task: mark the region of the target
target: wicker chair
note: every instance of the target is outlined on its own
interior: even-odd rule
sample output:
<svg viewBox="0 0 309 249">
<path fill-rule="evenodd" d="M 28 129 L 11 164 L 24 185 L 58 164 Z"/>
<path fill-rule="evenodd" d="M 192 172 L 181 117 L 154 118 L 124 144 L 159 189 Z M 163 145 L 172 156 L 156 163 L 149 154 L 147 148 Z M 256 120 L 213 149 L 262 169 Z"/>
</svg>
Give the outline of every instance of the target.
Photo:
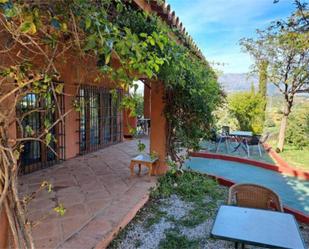
<svg viewBox="0 0 309 249">
<path fill-rule="evenodd" d="M 283 212 L 283 209 L 280 198 L 275 192 L 265 187 L 253 184 L 236 184 L 229 188 L 229 193 L 228 204 L 231 205 L 236 204 L 237 206 L 271 210 Z"/>
</svg>

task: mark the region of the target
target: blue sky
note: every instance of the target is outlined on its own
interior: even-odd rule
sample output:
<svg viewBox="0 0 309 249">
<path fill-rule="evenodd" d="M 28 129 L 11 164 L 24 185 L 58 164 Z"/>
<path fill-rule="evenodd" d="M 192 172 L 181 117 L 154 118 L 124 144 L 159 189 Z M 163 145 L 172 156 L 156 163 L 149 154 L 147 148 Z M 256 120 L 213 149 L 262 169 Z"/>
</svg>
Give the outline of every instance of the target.
<svg viewBox="0 0 309 249">
<path fill-rule="evenodd" d="M 225 67 L 219 67 L 225 73 L 245 73 L 249 72 L 252 61 L 248 54 L 242 53 L 239 44 L 239 40 L 244 37 L 254 37 L 257 28 L 261 29 L 265 27 L 272 21 L 281 18 L 287 18 L 294 9 L 293 0 L 280 0 L 278 4 L 273 4 L 273 0 L 167 0 L 167 1 L 185 26 L 187 30 L 208 60 L 217 62 L 226 63 Z"/>
</svg>

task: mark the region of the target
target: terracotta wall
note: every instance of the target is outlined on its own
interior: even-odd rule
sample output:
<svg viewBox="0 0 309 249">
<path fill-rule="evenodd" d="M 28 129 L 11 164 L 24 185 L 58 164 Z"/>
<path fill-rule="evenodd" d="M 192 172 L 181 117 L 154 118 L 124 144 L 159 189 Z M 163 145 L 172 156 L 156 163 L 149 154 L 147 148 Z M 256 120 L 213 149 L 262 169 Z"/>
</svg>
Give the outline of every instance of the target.
<svg viewBox="0 0 309 249">
<path fill-rule="evenodd" d="M 99 86 L 109 88 L 114 88 L 115 84 L 110 80 L 99 73 L 96 65 L 97 61 L 95 56 L 86 55 L 82 58 L 76 55 L 79 51 L 71 51 L 70 53 L 66 53 L 57 58 L 55 65 L 61 76 L 60 81 L 64 81 L 65 105 L 65 111 L 72 111 L 65 117 L 65 141 L 66 153 L 65 158 L 68 159 L 76 156 L 79 152 L 79 145 L 78 143 L 79 139 L 78 130 L 79 126 L 78 119 L 79 115 L 73 108 L 73 102 L 78 92 L 78 88 L 80 84 L 86 84 Z M 15 55 L 20 48 L 13 49 L 10 54 L 1 54 L 0 61 L 0 66 L 5 66 L 14 64 L 16 59 L 17 59 Z M 44 58 L 36 56 L 32 56 L 28 52 L 22 51 L 29 54 L 27 55 L 34 60 L 31 62 L 35 65 L 39 65 L 43 62 Z M 11 126 L 9 129 L 11 138 L 16 138 L 16 129 L 15 124 L 13 121 Z M 113 55 L 111 62 L 113 67 L 119 67 L 119 63 L 116 57 Z M 11 107 L 5 106 L 6 110 Z"/>
<path fill-rule="evenodd" d="M 111 82 L 108 78 L 104 77 L 98 73 L 96 63 L 95 57 L 88 56 L 81 60 L 80 58 L 71 55 L 67 55 L 63 57 L 66 61 L 62 63 L 59 63 L 59 70 L 61 73 L 61 79 L 64 83 L 65 103 L 65 112 L 70 111 L 70 113 L 66 116 L 65 121 L 65 148 L 66 146 L 65 153 L 66 159 L 73 158 L 79 154 L 79 123 L 78 119 L 80 114 L 74 110 L 73 102 L 78 94 L 78 90 L 80 85 L 92 85 L 102 87 L 110 88 L 114 88 L 115 84 Z M 117 60 L 114 57 L 112 60 L 113 65 L 117 68 L 118 64 Z"/>
<path fill-rule="evenodd" d="M 137 127 L 137 117 L 131 117 L 130 115 L 130 111 L 129 109 L 125 109 L 123 112 L 123 132 L 124 138 L 132 138 L 133 136 L 131 132 L 130 133 L 130 129 L 133 129 Z"/>
<path fill-rule="evenodd" d="M 165 105 L 164 100 L 164 87 L 162 83 L 158 81 L 159 82 L 152 82 L 151 87 L 151 122 L 150 145 L 150 151 L 157 153 L 159 157 L 159 161 L 155 170 L 154 174 L 162 174 L 166 173 L 167 169 L 166 158 L 167 153 L 166 148 L 166 120 L 164 114 L 164 109 Z"/>
</svg>

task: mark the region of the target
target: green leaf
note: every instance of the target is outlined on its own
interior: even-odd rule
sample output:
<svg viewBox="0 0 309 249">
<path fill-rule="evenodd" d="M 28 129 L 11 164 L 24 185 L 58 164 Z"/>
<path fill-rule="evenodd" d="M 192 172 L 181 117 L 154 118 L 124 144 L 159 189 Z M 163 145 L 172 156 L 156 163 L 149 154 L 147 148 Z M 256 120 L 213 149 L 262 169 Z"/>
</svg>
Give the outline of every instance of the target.
<svg viewBox="0 0 309 249">
<path fill-rule="evenodd" d="M 48 184 L 48 187 L 47 192 L 50 193 L 51 193 L 52 189 L 52 184 Z"/>
<path fill-rule="evenodd" d="M 90 17 L 86 17 L 85 23 L 85 27 L 87 31 L 91 26 L 91 21 Z"/>
<path fill-rule="evenodd" d="M 66 32 L 68 31 L 68 28 L 66 23 L 61 23 L 61 31 Z"/>
<path fill-rule="evenodd" d="M 164 60 L 160 58 L 156 58 L 155 62 L 157 63 L 155 64 L 162 65 L 164 64 Z"/>
<path fill-rule="evenodd" d="M 13 153 L 14 158 L 17 160 L 19 160 L 20 156 L 20 152 L 18 150 L 14 150 Z"/>
<path fill-rule="evenodd" d="M 35 24 L 31 21 L 26 21 L 22 23 L 20 27 L 20 31 L 23 33 L 35 34 L 37 30 L 36 31 L 36 27 Z"/>
<path fill-rule="evenodd" d="M 26 136 L 30 136 L 34 135 L 34 132 L 31 126 L 27 125 L 25 128 L 25 134 Z"/>
<path fill-rule="evenodd" d="M 157 64 L 153 64 L 153 66 L 156 72 L 160 71 L 159 70 L 159 66 Z"/>
<path fill-rule="evenodd" d="M 10 0 L 0 0 L 0 3 L 6 3 Z"/>
<path fill-rule="evenodd" d="M 64 84 L 58 84 L 55 89 L 55 92 L 59 94 L 63 93 Z"/>
<path fill-rule="evenodd" d="M 146 72 L 146 74 L 149 79 L 152 78 L 153 73 L 150 69 L 146 69 L 145 74 Z"/>
<path fill-rule="evenodd" d="M 154 46 L 155 44 L 155 40 L 150 36 L 149 35 L 148 39 L 151 45 Z"/>
<path fill-rule="evenodd" d="M 44 122 L 44 126 L 45 128 L 49 128 L 51 124 L 49 120 L 47 119 L 45 119 Z"/>
<path fill-rule="evenodd" d="M 47 133 L 45 139 L 46 144 L 49 145 L 52 139 L 52 134 L 51 133 Z"/>
<path fill-rule="evenodd" d="M 84 48 L 84 51 L 87 51 L 95 48 L 96 46 L 96 41 L 97 37 L 96 34 L 94 34 L 90 35 L 87 39 L 87 42 Z"/>
<path fill-rule="evenodd" d="M 122 12 L 123 10 L 123 4 L 121 3 L 117 3 L 116 10 L 117 8 L 117 12 Z"/>
<path fill-rule="evenodd" d="M 147 38 L 148 35 L 146 33 L 142 33 L 141 32 L 140 37 Z"/>
<path fill-rule="evenodd" d="M 51 77 L 47 74 L 46 75 L 45 73 L 43 82 L 46 83 L 50 82 L 51 81 Z"/>
<path fill-rule="evenodd" d="M 12 18 L 16 16 L 17 16 L 17 15 L 19 11 L 19 9 L 14 5 L 10 8 L 6 8 L 4 12 L 4 15 L 7 17 Z"/>
<path fill-rule="evenodd" d="M 111 54 L 107 54 L 105 57 L 105 63 L 106 65 L 110 62 Z"/>
<path fill-rule="evenodd" d="M 54 208 L 54 211 L 58 213 L 60 216 L 64 216 L 64 215 L 66 211 L 66 210 L 62 204 L 59 204 L 58 206 Z"/>
<path fill-rule="evenodd" d="M 157 44 L 162 52 L 163 48 L 164 50 L 164 46 L 162 42 L 158 41 L 157 40 Z"/>
</svg>

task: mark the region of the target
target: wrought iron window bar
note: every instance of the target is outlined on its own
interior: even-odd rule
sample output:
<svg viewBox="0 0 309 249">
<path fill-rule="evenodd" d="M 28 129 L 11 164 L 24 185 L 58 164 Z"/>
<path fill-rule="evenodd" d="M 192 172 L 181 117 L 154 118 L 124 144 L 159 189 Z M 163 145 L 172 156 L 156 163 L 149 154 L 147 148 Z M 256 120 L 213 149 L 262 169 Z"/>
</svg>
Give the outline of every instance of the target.
<svg viewBox="0 0 309 249">
<path fill-rule="evenodd" d="M 19 162 L 20 166 L 20 174 L 27 174 L 35 171 L 50 167 L 55 164 L 65 159 L 65 123 L 60 120 L 55 127 L 51 129 L 51 132 L 57 141 L 51 142 L 50 146 L 54 149 L 57 154 L 56 156 L 45 144 L 38 141 L 28 141 L 24 143 L 23 151 L 22 151 Z M 58 112 L 57 114 L 49 112 L 49 108 L 43 109 L 46 104 L 44 99 L 33 93 L 28 93 L 22 100 L 17 107 L 16 114 L 19 117 L 25 116 L 22 122 L 23 130 L 27 125 L 31 127 L 35 134 L 40 134 L 43 130 L 43 123 L 46 115 L 51 115 L 51 121 L 53 122 L 58 119 Z M 57 96 L 61 114 L 63 114 L 65 110 L 64 101 L 64 95 L 59 95 Z M 22 136 L 20 127 L 17 124 L 18 137 Z M 55 103 L 51 103 L 52 106 Z"/>
<path fill-rule="evenodd" d="M 79 91 L 78 99 L 79 99 L 79 129 L 77 132 L 79 133 L 79 148 L 80 154 L 89 153 L 122 141 L 123 131 L 122 133 L 123 120 L 122 113 L 120 109 L 120 104 L 122 96 L 122 89 L 116 89 L 117 96 L 115 99 L 111 93 L 111 89 L 102 87 L 87 85 L 81 85 Z"/>
</svg>

